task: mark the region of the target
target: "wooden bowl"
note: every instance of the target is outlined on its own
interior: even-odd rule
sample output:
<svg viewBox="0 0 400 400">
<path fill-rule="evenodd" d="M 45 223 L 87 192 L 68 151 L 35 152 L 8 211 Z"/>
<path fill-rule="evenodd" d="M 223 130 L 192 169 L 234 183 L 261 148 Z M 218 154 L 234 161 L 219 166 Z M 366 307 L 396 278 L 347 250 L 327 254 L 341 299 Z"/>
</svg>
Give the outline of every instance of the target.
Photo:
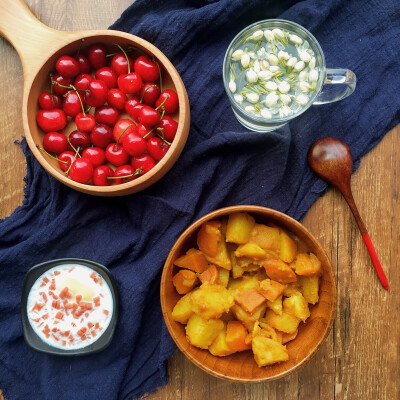
<svg viewBox="0 0 400 400">
<path fill-rule="evenodd" d="M 31 12 L 22 0 L 0 0 L 0 32 L 16 49 L 21 59 L 24 72 L 24 86 L 22 115 L 25 134 L 29 147 L 38 161 L 50 174 L 61 182 L 72 188 L 85 193 L 100 196 L 117 196 L 129 194 L 145 189 L 166 174 L 176 161 L 182 151 L 188 136 L 190 121 L 190 113 L 188 97 L 183 83 L 178 73 L 170 61 L 160 50 L 150 43 L 136 36 L 123 32 L 108 30 L 100 30 L 65 32 L 52 29 L 41 23 Z M 134 45 L 158 61 L 162 71 L 163 89 L 174 89 L 177 93 L 179 101 L 179 110 L 173 117 L 178 123 L 178 129 L 174 140 L 166 155 L 154 168 L 144 175 L 133 181 L 119 185 L 103 187 L 78 183 L 73 181 L 60 169 L 56 160 L 52 159 L 38 149 L 37 146 L 41 146 L 44 134 L 37 125 L 36 116 L 38 109 L 38 98 L 41 92 L 50 89 L 49 73 L 55 70 L 55 63 L 58 57 L 65 54 L 72 55 L 94 43 L 103 43 L 111 53 L 117 50 L 116 44 L 123 46 Z M 70 122 L 63 132 L 67 133 L 75 129 L 74 124 Z"/>
<path fill-rule="evenodd" d="M 334 319 L 336 300 L 336 291 L 334 275 L 331 264 L 324 250 L 310 232 L 301 224 L 287 215 L 271 209 L 257 206 L 239 205 L 216 210 L 200 218 L 186 229 L 178 239 L 169 254 L 162 273 L 160 293 L 162 310 L 165 322 L 172 337 L 176 344 L 189 360 L 202 369 L 213 376 L 235 382 L 248 383 L 264 382 L 281 378 L 295 371 L 307 362 L 319 349 L 329 334 Z M 172 312 L 173 308 L 181 296 L 177 294 L 172 282 L 173 275 L 179 270 L 174 266 L 174 260 L 186 253 L 189 248 L 196 246 L 197 233 L 201 225 L 207 221 L 220 218 L 239 211 L 250 213 L 258 223 L 270 223 L 286 229 L 303 240 L 308 247 L 320 260 L 323 267 L 323 274 L 320 280 L 319 303 L 310 306 L 311 315 L 305 322 L 300 324 L 297 337 L 286 344 L 290 360 L 265 367 L 258 367 L 254 359 L 252 351 L 246 351 L 223 357 L 214 356 L 206 350 L 200 349 L 191 345 L 186 338 L 185 326 L 172 319 Z"/>
</svg>

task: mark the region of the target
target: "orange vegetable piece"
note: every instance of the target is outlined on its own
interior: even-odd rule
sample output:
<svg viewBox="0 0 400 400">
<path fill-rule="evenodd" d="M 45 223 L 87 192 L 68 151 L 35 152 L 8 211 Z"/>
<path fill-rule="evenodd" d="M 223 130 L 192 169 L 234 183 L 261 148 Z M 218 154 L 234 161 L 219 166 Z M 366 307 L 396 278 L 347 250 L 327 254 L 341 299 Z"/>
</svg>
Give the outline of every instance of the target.
<svg viewBox="0 0 400 400">
<path fill-rule="evenodd" d="M 59 296 L 61 298 L 71 298 L 72 296 L 71 292 L 70 292 L 68 287 L 67 286 L 65 287 L 60 291 Z"/>
<path fill-rule="evenodd" d="M 248 335 L 248 331 L 240 321 L 234 321 L 229 321 L 227 324 L 226 342 L 231 349 L 235 351 L 242 351 L 246 350 L 251 349 L 251 344 L 245 343 Z"/>
<path fill-rule="evenodd" d="M 109 315 L 109 311 L 107 310 L 103 310 L 103 313 L 108 316 Z"/>
<path fill-rule="evenodd" d="M 36 311 L 35 310 L 39 311 L 43 308 L 44 304 L 38 303 L 36 302 L 33 308 L 32 307 L 32 311 Z"/>
<path fill-rule="evenodd" d="M 91 302 L 85 302 L 81 301 L 80 304 L 81 307 L 87 310 L 89 310 L 93 309 L 93 306 Z"/>
<path fill-rule="evenodd" d="M 321 263 L 317 257 L 312 253 L 309 255 L 305 253 L 301 253 L 297 255 L 295 262 L 295 270 L 296 274 L 303 276 L 309 276 L 318 275 L 318 276 L 322 274 L 322 268 Z"/>
<path fill-rule="evenodd" d="M 95 297 L 94 299 L 93 297 L 93 302 L 96 307 L 100 306 L 100 297 Z"/>
<path fill-rule="evenodd" d="M 88 324 L 88 328 L 90 329 L 95 325 L 93 323 L 89 322 Z"/>
<path fill-rule="evenodd" d="M 198 283 L 198 278 L 196 274 L 192 271 L 184 269 L 178 272 L 178 273 L 174 275 L 173 280 L 173 284 L 179 294 L 185 294 L 192 290 L 194 286 Z"/>
<path fill-rule="evenodd" d="M 50 290 L 54 290 L 56 289 L 55 280 L 53 279 L 52 278 L 51 283 L 49 287 Z"/>
<path fill-rule="evenodd" d="M 217 283 L 219 277 L 219 273 L 217 268 L 215 265 L 211 265 L 200 275 L 200 279 L 201 283 L 203 283 L 207 281 L 214 284 L 215 283 Z"/>
<path fill-rule="evenodd" d="M 52 307 L 56 309 L 60 309 L 61 304 L 59 300 L 53 300 L 52 305 Z"/>
<path fill-rule="evenodd" d="M 85 327 L 83 327 L 77 331 L 77 334 L 82 338 L 87 330 L 87 328 Z"/>
<path fill-rule="evenodd" d="M 76 317 L 78 317 L 82 315 L 85 311 L 85 309 L 84 308 L 80 308 L 78 309 L 72 314 Z"/>
<path fill-rule="evenodd" d="M 197 239 L 197 243 L 200 250 L 210 257 L 216 257 L 218 253 L 218 244 L 221 239 L 221 230 L 220 232 L 221 222 L 219 221 L 208 221 L 203 224 L 198 233 Z"/>
<path fill-rule="evenodd" d="M 55 318 L 59 319 L 63 319 L 64 314 L 61 312 L 57 312 L 57 315 L 56 313 Z"/>
<path fill-rule="evenodd" d="M 39 292 L 40 296 L 41 294 L 45 302 L 47 302 L 48 299 L 46 294 L 43 292 Z"/>
<path fill-rule="evenodd" d="M 76 294 L 76 303 L 79 304 L 80 303 L 82 299 L 82 295 L 78 294 L 77 296 Z"/>
<path fill-rule="evenodd" d="M 207 260 L 203 253 L 199 250 L 194 249 L 190 249 L 186 254 L 180 257 L 174 261 L 174 264 L 179 267 L 191 270 L 198 273 L 202 273 L 208 266 Z"/>
<path fill-rule="evenodd" d="M 289 265 L 282 261 L 277 259 L 278 260 L 267 260 L 263 263 L 263 267 L 264 267 L 269 278 L 284 284 L 293 282 L 297 281 L 296 273 L 292 269 Z"/>
<path fill-rule="evenodd" d="M 243 309 L 251 314 L 259 307 L 267 301 L 267 299 L 255 289 L 249 289 L 245 290 L 242 290 L 237 293 L 234 299 L 236 303 L 240 305 Z"/>
<path fill-rule="evenodd" d="M 259 286 L 258 291 L 268 300 L 272 302 L 273 302 L 283 293 L 285 289 L 285 285 L 282 284 L 276 281 L 269 279 L 265 279 L 259 283 Z"/>
<path fill-rule="evenodd" d="M 98 280 L 96 275 L 93 271 L 90 275 L 90 276 L 94 281 L 96 284 Z"/>
<path fill-rule="evenodd" d="M 54 274 L 56 276 L 60 274 L 62 272 L 59 271 L 55 271 Z"/>
</svg>

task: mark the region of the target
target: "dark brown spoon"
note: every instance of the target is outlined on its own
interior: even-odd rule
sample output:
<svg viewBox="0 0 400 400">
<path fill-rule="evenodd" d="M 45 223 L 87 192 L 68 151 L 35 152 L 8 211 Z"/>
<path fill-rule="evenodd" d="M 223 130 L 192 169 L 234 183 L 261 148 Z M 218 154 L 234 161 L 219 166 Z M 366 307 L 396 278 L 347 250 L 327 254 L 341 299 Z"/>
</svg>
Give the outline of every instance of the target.
<svg viewBox="0 0 400 400">
<path fill-rule="evenodd" d="M 350 182 L 353 164 L 352 156 L 349 147 L 343 142 L 336 138 L 328 137 L 316 141 L 311 147 L 308 153 L 308 161 L 311 167 L 316 173 L 320 177 L 335 187 L 341 192 L 348 204 L 354 216 L 363 238 L 372 261 L 374 268 L 383 287 L 387 290 L 390 288 L 388 282 L 366 228 L 362 220 L 355 203 L 352 195 Z"/>
</svg>

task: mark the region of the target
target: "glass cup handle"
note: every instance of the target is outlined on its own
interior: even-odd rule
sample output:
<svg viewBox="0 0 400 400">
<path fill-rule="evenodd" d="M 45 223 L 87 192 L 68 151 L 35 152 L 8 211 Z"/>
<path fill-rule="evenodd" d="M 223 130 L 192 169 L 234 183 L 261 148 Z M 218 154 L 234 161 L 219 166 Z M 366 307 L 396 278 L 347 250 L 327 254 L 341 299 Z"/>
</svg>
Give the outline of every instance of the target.
<svg viewBox="0 0 400 400">
<path fill-rule="evenodd" d="M 357 79 L 355 74 L 351 70 L 338 68 L 327 68 L 325 78 L 324 84 L 321 91 L 316 98 L 313 104 L 317 105 L 322 104 L 329 103 L 341 100 L 345 98 L 351 94 L 355 90 L 356 84 Z"/>
</svg>

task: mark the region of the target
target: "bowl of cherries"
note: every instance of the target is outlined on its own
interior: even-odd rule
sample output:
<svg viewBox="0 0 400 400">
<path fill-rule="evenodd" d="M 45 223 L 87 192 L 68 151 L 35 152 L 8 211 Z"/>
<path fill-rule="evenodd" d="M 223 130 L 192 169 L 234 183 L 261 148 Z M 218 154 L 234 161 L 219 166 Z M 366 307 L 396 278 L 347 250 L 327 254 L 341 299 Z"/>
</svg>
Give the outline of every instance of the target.
<svg viewBox="0 0 400 400">
<path fill-rule="evenodd" d="M 182 151 L 187 139 L 190 122 L 189 104 L 187 94 L 179 74 L 167 58 L 153 46 L 143 47 L 143 40 L 138 43 L 124 40 L 114 43 L 89 38 L 68 53 L 65 48 L 52 57 L 52 62 L 46 64 L 46 73 L 42 75 L 40 87 L 34 91 L 36 98 L 29 99 L 36 112 L 29 123 L 35 146 L 35 155 L 44 168 L 57 179 L 75 189 L 89 194 L 101 196 L 116 196 L 130 194 L 144 189 L 164 176 L 176 161 Z"/>
</svg>

